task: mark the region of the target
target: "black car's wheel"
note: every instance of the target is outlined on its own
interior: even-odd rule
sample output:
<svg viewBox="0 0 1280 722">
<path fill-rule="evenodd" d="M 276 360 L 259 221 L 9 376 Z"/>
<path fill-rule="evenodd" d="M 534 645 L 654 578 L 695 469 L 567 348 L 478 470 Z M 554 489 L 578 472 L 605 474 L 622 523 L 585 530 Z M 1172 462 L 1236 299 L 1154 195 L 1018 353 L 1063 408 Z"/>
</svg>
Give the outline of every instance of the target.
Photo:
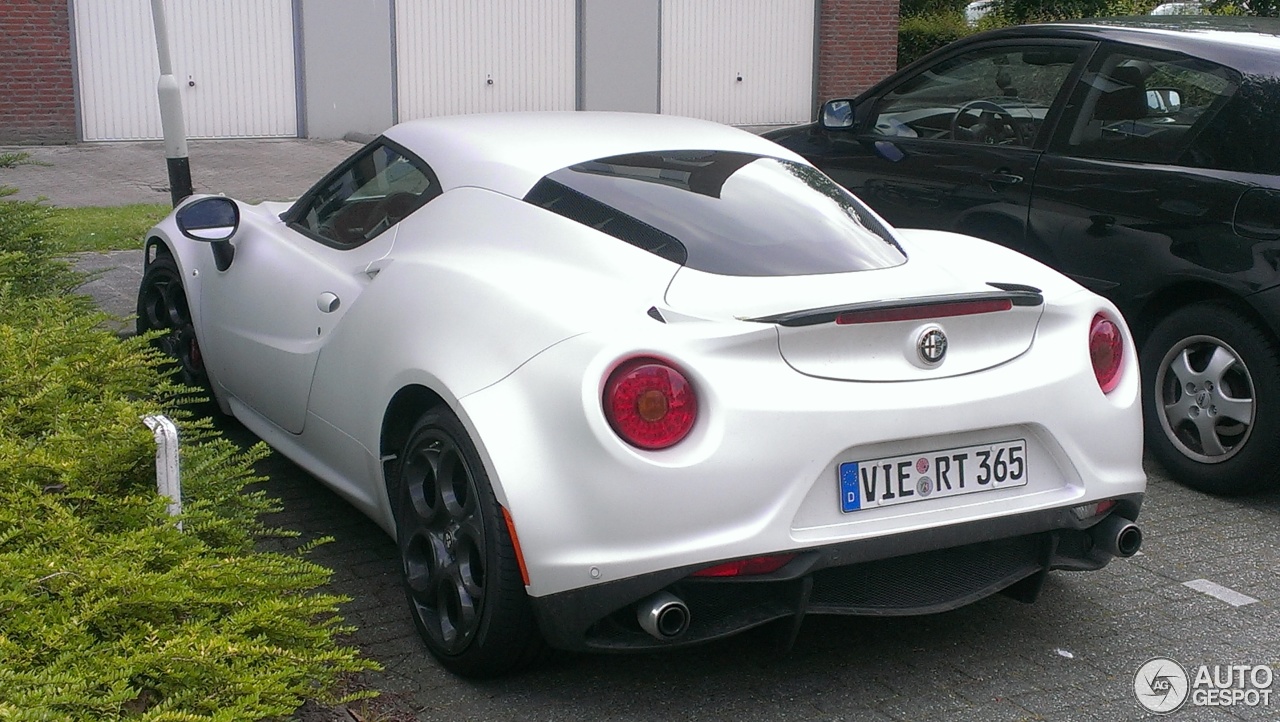
<svg viewBox="0 0 1280 722">
<path fill-rule="evenodd" d="M 488 677 L 510 672 L 531 662 L 544 646 L 534 620 L 510 536 L 482 463 L 461 422 L 450 412 L 439 407 L 425 414 L 415 425 L 395 466 L 394 486 L 398 542 L 407 597 L 416 626 L 431 653 L 450 671 L 467 677 Z"/>
<path fill-rule="evenodd" d="M 1280 466 L 1275 461 L 1274 449 L 1280 440 L 1280 355 L 1268 334 L 1244 316 L 1218 303 L 1200 303 L 1178 310 L 1157 324 L 1142 350 L 1142 371 L 1146 386 L 1144 405 L 1147 442 L 1154 453 L 1176 479 L 1194 488 L 1211 493 L 1228 494 L 1245 493 L 1280 481 Z"/>
<path fill-rule="evenodd" d="M 164 254 L 158 256 L 147 266 L 140 285 L 137 306 L 136 330 L 140 335 L 152 331 L 164 332 L 154 340 L 154 346 L 175 360 L 177 368 L 177 380 L 191 387 L 208 388 L 208 379 L 178 267 L 172 257 Z"/>
</svg>

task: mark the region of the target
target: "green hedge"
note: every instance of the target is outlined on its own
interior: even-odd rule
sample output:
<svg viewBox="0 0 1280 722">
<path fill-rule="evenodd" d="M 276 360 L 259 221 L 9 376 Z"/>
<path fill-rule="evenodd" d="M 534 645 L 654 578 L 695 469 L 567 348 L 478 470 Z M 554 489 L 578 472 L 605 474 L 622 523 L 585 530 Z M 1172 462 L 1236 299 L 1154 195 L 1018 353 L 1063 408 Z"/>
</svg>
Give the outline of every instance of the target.
<svg viewBox="0 0 1280 722">
<path fill-rule="evenodd" d="M 164 361 L 143 339 L 120 340 L 103 325 L 107 318 L 85 298 L 68 293 L 80 280 L 67 263 L 52 258 L 43 229 L 48 210 L 42 204 L 0 200 L 0 720 L 257 720 L 292 714 L 307 698 L 331 702 L 346 675 L 375 667 L 340 640 L 347 630 L 337 612 L 342 597 L 316 592 L 332 574 L 299 554 L 255 552 L 260 537 L 287 533 L 263 527 L 260 515 L 279 509 L 276 502 L 246 486 L 258 481 L 251 467 L 269 452 L 263 444 L 244 451 L 221 436 L 208 422 L 183 411 L 192 391 L 175 386 L 163 373 Z M 140 417 L 164 412 L 180 424 L 184 513 L 180 532 L 155 489 L 155 445 Z"/>
<path fill-rule="evenodd" d="M 911 4 L 904 4 L 898 37 L 898 68 L 902 67 L 954 41 L 980 31 L 1004 26 L 1092 17 L 1107 17 L 1148 14 L 1161 0 L 1000 0 L 992 12 L 980 20 L 976 27 L 968 25 L 962 10 L 967 3 L 953 0 L 918 0 Z M 1277 15 L 1280 0 L 1217 0 L 1209 0 L 1204 4 L 1210 13 L 1231 15 L 1248 14 Z"/>
<path fill-rule="evenodd" d="M 901 19 L 898 36 L 898 67 L 903 67 L 935 50 L 977 31 L 968 25 L 961 14 L 950 12 L 939 13 L 905 17 Z"/>
</svg>

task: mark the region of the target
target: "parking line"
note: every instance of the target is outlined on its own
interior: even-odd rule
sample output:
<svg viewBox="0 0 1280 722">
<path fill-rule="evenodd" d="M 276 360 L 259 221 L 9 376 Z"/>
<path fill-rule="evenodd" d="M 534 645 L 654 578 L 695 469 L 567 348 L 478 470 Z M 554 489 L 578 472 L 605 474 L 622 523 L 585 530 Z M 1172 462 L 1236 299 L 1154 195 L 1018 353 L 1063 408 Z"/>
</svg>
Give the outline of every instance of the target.
<svg viewBox="0 0 1280 722">
<path fill-rule="evenodd" d="M 1223 601 L 1235 607 L 1243 606 L 1257 602 L 1259 600 L 1205 579 L 1192 580 L 1184 583 L 1185 586 Z"/>
</svg>

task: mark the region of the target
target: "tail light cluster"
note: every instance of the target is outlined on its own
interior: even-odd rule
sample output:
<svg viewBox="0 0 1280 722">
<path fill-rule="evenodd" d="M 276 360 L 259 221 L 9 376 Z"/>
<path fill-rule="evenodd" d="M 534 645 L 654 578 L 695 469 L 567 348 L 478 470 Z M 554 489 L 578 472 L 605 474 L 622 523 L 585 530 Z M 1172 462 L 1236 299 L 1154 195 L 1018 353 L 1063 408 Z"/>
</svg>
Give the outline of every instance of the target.
<svg viewBox="0 0 1280 722">
<path fill-rule="evenodd" d="M 1123 335 L 1118 325 L 1104 314 L 1099 313 L 1093 317 L 1089 333 L 1089 351 L 1094 374 L 1103 393 L 1109 393 L 1114 390 L 1121 380 L 1124 354 Z"/>
<path fill-rule="evenodd" d="M 628 360 L 619 366 L 609 375 L 604 388 L 603 405 L 606 417 L 614 432 L 626 442 L 641 449 L 652 450 L 664 449 L 674 445 L 686 437 L 696 421 L 698 404 L 694 389 L 682 372 L 667 362 L 652 357 L 640 357 Z"/>
</svg>

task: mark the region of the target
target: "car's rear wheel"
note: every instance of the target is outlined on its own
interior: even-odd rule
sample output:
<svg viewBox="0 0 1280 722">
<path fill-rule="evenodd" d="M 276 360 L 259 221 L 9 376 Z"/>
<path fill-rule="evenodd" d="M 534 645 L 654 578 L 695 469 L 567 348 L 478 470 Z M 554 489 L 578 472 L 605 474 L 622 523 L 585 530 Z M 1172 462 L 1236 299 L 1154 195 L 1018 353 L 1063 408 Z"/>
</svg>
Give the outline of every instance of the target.
<svg viewBox="0 0 1280 722">
<path fill-rule="evenodd" d="M 191 387 L 208 389 L 208 379 L 179 269 L 172 256 L 162 253 L 147 266 L 140 284 L 136 310 L 136 329 L 139 335 L 153 331 L 163 332 L 152 341 L 154 346 L 174 360 L 177 368 L 177 380 Z"/>
<path fill-rule="evenodd" d="M 1142 350 L 1142 369 L 1146 387 L 1144 406 L 1147 442 L 1155 455 L 1176 479 L 1198 490 L 1221 494 L 1246 493 L 1280 481 L 1280 465 L 1275 462 L 1274 450 L 1280 439 L 1280 356 L 1271 337 L 1252 321 L 1221 303 L 1199 303 L 1177 310 L 1157 324 Z"/>
<path fill-rule="evenodd" d="M 510 535 L 485 470 L 460 420 L 445 408 L 436 408 L 422 416 L 412 429 L 394 470 L 397 532 L 405 590 L 415 625 L 431 653 L 451 672 L 468 677 L 489 677 L 513 671 L 534 661 L 543 646 L 526 592 Z"/>
</svg>

